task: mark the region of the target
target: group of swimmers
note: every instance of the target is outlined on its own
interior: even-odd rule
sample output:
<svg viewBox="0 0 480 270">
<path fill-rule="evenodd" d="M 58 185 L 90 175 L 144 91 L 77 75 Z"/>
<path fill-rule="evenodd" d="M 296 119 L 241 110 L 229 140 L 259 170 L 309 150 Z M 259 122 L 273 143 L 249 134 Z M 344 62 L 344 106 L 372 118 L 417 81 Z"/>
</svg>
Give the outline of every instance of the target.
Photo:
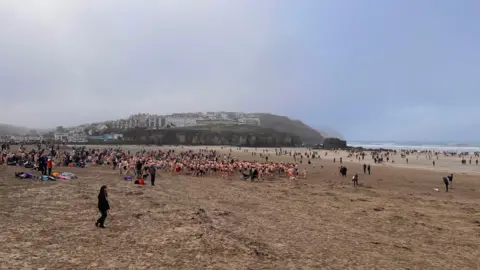
<svg viewBox="0 0 480 270">
<path fill-rule="evenodd" d="M 187 175 L 200 177 L 209 176 L 220 177 L 226 179 L 231 179 L 237 175 L 249 180 L 262 180 L 275 178 L 285 176 L 292 180 L 298 177 L 307 178 L 307 170 L 305 167 L 301 173 L 297 164 L 291 162 L 283 163 L 268 161 L 268 157 L 263 161 L 254 161 L 240 160 L 232 156 L 231 152 L 227 154 L 221 154 L 214 150 L 195 151 L 191 150 L 184 151 L 166 150 L 141 151 L 132 155 L 128 155 L 120 150 L 111 149 L 109 153 L 110 159 L 114 169 L 118 168 L 121 175 L 131 175 L 137 177 L 144 177 L 153 171 L 160 170 L 171 175 L 175 174 L 180 175 Z"/>
<path fill-rule="evenodd" d="M 227 180 L 237 176 L 252 180 L 264 180 L 285 177 L 292 181 L 298 178 L 307 178 L 307 168 L 299 169 L 298 162 L 302 163 L 304 157 L 308 158 L 308 163 L 311 164 L 310 158 L 315 158 L 314 154 L 305 154 L 286 152 L 281 153 L 293 156 L 293 162 L 273 162 L 268 160 L 269 153 L 261 153 L 262 161 L 241 160 L 232 156 L 232 151 L 222 154 L 214 150 L 205 149 L 180 151 L 170 150 L 143 150 L 133 153 L 120 147 L 107 149 L 79 147 L 62 147 L 52 144 L 38 144 L 36 149 L 26 149 L 20 145 L 17 151 L 7 151 L 12 149 L 4 148 L 0 157 L 0 164 L 18 165 L 30 168 L 35 167 L 45 175 L 52 171 L 52 167 L 61 166 L 79 167 L 96 166 L 110 166 L 114 169 L 118 170 L 120 175 L 140 178 L 149 175 L 154 177 L 157 169 L 169 174 L 188 175 L 200 177 L 207 176 L 221 177 Z"/>
</svg>

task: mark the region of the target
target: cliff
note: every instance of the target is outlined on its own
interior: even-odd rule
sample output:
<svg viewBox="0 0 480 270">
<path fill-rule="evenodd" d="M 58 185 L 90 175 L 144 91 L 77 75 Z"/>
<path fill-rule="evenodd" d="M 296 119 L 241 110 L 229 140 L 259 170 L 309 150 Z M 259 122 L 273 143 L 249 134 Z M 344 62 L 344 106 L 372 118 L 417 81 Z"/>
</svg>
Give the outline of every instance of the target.
<svg viewBox="0 0 480 270">
<path fill-rule="evenodd" d="M 28 134 L 30 130 L 28 128 L 22 127 L 6 124 L 1 124 L 0 122 L 0 135 L 24 135 Z"/>
<path fill-rule="evenodd" d="M 320 127 L 315 127 L 317 131 L 321 133 L 321 135 L 325 138 L 331 137 L 336 138 L 343 140 L 345 139 L 342 134 L 333 128 L 328 126 L 322 126 Z"/>
<path fill-rule="evenodd" d="M 288 118 L 289 117 L 265 113 L 254 113 L 250 115 L 252 115 L 259 118 L 261 126 L 267 128 L 273 129 L 280 132 L 284 132 L 291 133 L 299 137 L 304 144 L 320 144 L 323 142 L 324 138 L 320 132 L 312 128 L 301 121 Z"/>
<path fill-rule="evenodd" d="M 124 132 L 124 137 L 131 140 L 124 140 L 123 143 L 155 144 L 158 145 L 232 145 L 248 147 L 291 147 L 301 145 L 302 141 L 299 137 L 289 133 L 279 132 L 272 129 L 250 126 L 208 126 L 185 128 L 171 128 L 159 130 L 134 129 Z"/>
<path fill-rule="evenodd" d="M 338 149 L 343 149 L 347 148 L 347 142 L 344 140 L 343 140 L 336 138 L 331 137 L 329 138 L 325 138 L 323 142 L 323 148 L 327 150 Z"/>
</svg>

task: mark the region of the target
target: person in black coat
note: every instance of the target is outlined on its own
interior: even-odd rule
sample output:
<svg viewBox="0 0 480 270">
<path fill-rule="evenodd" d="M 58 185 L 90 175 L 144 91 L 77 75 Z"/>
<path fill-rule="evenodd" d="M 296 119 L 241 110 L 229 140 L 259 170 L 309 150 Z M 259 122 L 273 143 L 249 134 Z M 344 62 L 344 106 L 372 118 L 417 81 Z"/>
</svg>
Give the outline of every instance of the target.
<svg viewBox="0 0 480 270">
<path fill-rule="evenodd" d="M 110 209 L 108 200 L 107 189 L 107 185 L 106 187 L 105 185 L 101 187 L 98 197 L 98 208 L 101 213 L 101 217 L 96 221 L 95 225 L 98 227 L 105 228 L 104 225 L 105 220 L 107 217 L 109 209 Z"/>
<path fill-rule="evenodd" d="M 445 176 L 444 178 L 443 176 L 443 181 L 445 185 L 445 191 L 448 192 L 449 190 L 449 186 L 451 183 L 450 178 L 451 180 L 450 176 Z"/>
<path fill-rule="evenodd" d="M 154 186 L 155 184 L 156 171 L 156 167 L 153 165 L 151 165 L 150 169 L 151 185 Z"/>
</svg>

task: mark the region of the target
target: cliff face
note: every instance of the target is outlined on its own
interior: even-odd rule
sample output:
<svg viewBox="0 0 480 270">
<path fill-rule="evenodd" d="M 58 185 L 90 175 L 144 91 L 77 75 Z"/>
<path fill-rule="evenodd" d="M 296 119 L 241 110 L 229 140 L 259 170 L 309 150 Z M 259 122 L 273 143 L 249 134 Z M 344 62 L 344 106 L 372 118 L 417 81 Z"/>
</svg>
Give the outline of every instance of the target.
<svg viewBox="0 0 480 270">
<path fill-rule="evenodd" d="M 126 132 L 124 136 L 132 139 L 122 142 L 147 144 L 168 145 L 232 145 L 248 147 L 290 147 L 300 145 L 302 143 L 299 137 L 291 134 L 277 132 L 269 130 L 264 132 L 254 131 L 229 130 L 201 129 L 180 129 L 172 128 L 168 129 L 154 131 L 138 130 Z"/>
<path fill-rule="evenodd" d="M 347 148 L 347 142 L 344 140 L 343 140 L 336 138 L 325 138 L 323 142 L 323 148 L 327 150 L 338 149 L 343 149 Z"/>
<path fill-rule="evenodd" d="M 289 117 L 265 113 L 254 113 L 250 115 L 260 118 L 260 125 L 265 128 L 269 128 L 281 132 L 285 132 L 292 133 L 297 136 L 301 139 L 303 143 L 308 144 L 318 144 L 322 143 L 324 138 L 321 133 L 307 125 L 299 120 L 295 120 L 288 118 Z"/>
</svg>

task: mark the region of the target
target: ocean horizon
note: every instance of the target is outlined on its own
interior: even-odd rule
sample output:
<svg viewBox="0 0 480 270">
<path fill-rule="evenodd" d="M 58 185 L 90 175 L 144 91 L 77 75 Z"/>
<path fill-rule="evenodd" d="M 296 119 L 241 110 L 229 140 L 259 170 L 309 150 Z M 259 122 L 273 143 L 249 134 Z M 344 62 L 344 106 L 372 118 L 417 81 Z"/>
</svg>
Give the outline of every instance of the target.
<svg viewBox="0 0 480 270">
<path fill-rule="evenodd" d="M 396 149 L 429 150 L 441 151 L 452 152 L 470 152 L 468 153 L 480 152 L 480 142 L 441 142 L 401 141 L 351 141 L 346 144 L 352 147 L 361 147 L 374 149 L 378 149 L 382 148 L 387 149 Z"/>
</svg>

